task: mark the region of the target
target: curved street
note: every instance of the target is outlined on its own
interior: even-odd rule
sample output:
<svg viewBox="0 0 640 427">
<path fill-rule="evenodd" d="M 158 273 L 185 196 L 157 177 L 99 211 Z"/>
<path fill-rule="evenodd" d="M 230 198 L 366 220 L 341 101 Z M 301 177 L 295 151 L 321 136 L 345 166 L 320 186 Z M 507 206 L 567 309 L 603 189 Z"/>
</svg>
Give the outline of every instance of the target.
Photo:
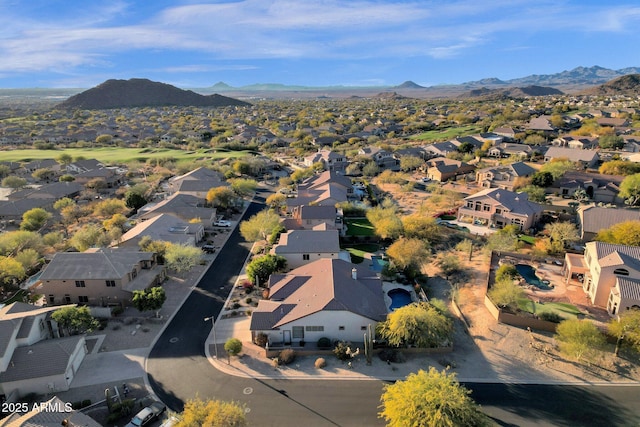
<svg viewBox="0 0 640 427">
<path fill-rule="evenodd" d="M 304 424 L 308 426 L 341 426 L 384 425 L 383 420 L 376 418 L 384 381 L 372 380 L 357 381 L 271 380 L 230 376 L 219 371 L 211 365 L 205 354 L 205 343 L 211 330 L 211 322 L 204 321 L 204 317 L 217 316 L 233 286 L 252 245 L 244 241 L 237 226 L 229 237 L 224 247 L 157 340 L 148 357 L 146 367 L 149 383 L 156 395 L 174 411 L 181 411 L 185 401 L 196 396 L 236 401 L 246 406 L 249 425 L 262 426 L 283 426 Z M 472 392 L 472 396 L 499 425 L 528 426 L 552 425 L 565 426 L 615 425 L 638 425 L 640 418 L 640 408 L 636 405 L 640 392 L 639 386 L 582 386 L 494 384 L 464 383 Z M 243 215 L 244 220 L 264 208 L 263 199 L 256 198 Z"/>
</svg>

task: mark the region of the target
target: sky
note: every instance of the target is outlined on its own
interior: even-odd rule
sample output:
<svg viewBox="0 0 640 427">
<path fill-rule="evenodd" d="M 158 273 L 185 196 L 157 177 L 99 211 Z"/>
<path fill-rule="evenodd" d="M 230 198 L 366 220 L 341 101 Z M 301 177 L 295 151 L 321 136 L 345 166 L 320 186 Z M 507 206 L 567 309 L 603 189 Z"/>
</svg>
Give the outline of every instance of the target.
<svg viewBox="0 0 640 427">
<path fill-rule="evenodd" d="M 292 0 L 222 0 L 214 1 L 180 0 L 0 0 L 0 88 L 90 88 L 110 79 L 145 78 L 185 88 L 205 88 L 221 81 L 235 87 L 259 83 L 311 86 L 394 86 L 409 80 L 424 86 L 461 83 L 493 77 L 505 80 L 537 74 L 552 74 L 582 66 L 599 66 L 612 69 L 640 66 L 640 3 L 636 0 Z"/>
</svg>

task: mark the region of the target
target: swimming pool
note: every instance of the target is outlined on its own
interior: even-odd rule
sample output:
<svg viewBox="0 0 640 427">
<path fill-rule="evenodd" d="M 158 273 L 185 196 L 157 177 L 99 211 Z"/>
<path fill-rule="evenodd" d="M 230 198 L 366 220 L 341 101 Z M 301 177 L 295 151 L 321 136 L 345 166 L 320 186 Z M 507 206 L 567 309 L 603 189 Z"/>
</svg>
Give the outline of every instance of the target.
<svg viewBox="0 0 640 427">
<path fill-rule="evenodd" d="M 548 284 L 548 282 L 542 280 L 535 274 L 535 270 L 532 266 L 525 264 L 516 264 L 515 267 L 518 272 L 525 280 L 529 284 L 537 287 L 542 290 L 548 290 L 552 289 Z"/>
<path fill-rule="evenodd" d="M 372 255 L 371 258 L 372 263 L 371 265 L 371 269 L 376 272 L 382 272 L 382 271 L 389 263 L 388 261 L 377 255 Z"/>
<path fill-rule="evenodd" d="M 412 303 L 412 298 L 410 292 L 404 289 L 400 288 L 396 288 L 388 291 L 387 294 L 391 299 L 391 304 L 388 308 L 392 311 L 398 308 L 408 305 Z"/>
</svg>

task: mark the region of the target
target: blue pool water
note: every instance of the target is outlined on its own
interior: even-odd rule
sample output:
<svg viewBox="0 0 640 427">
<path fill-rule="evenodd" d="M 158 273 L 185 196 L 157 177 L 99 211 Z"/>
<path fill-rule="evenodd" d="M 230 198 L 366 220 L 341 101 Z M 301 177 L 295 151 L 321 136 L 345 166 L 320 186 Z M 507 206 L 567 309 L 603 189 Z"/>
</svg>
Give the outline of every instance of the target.
<svg viewBox="0 0 640 427">
<path fill-rule="evenodd" d="M 385 266 L 386 266 L 390 263 L 386 260 L 382 259 L 382 257 L 376 255 L 372 255 L 371 258 L 372 263 L 371 265 L 371 269 L 376 272 L 382 272 Z"/>
<path fill-rule="evenodd" d="M 411 304 L 412 300 L 410 292 L 406 290 L 399 288 L 388 290 L 387 295 L 391 298 L 392 302 L 388 309 L 392 310 L 392 311 L 398 308 Z"/>
<path fill-rule="evenodd" d="M 535 269 L 532 266 L 524 264 L 516 264 L 515 267 L 518 272 L 525 280 L 528 284 L 533 285 L 540 289 L 544 290 L 548 290 L 552 288 L 548 284 L 543 282 L 535 273 Z"/>
</svg>

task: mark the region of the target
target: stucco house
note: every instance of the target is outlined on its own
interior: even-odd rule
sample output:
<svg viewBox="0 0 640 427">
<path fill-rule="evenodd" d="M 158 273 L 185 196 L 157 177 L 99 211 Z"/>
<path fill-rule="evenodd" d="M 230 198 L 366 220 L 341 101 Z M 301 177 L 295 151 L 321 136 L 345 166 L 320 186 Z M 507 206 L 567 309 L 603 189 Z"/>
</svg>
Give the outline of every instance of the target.
<svg viewBox="0 0 640 427">
<path fill-rule="evenodd" d="M 304 158 L 304 166 L 310 167 L 317 163 L 322 163 L 325 170 L 330 170 L 343 171 L 349 163 L 346 157 L 342 154 L 324 148 Z"/>
<path fill-rule="evenodd" d="M 292 230 L 280 235 L 279 242 L 272 249 L 270 253 L 284 257 L 287 261 L 287 269 L 294 269 L 322 258 L 339 259 L 341 254 L 339 239 L 339 234 L 337 230 Z M 346 251 L 346 260 L 350 261 L 349 255 Z"/>
<path fill-rule="evenodd" d="M 170 194 L 179 193 L 191 195 L 205 201 L 207 192 L 212 188 L 224 186 L 230 186 L 221 174 L 215 171 L 201 167 L 179 176 L 173 177 L 168 180 L 167 187 Z"/>
<path fill-rule="evenodd" d="M 9 402 L 30 393 L 44 394 L 67 390 L 86 354 L 85 339 L 81 335 L 62 338 L 57 324 L 51 317 L 51 313 L 62 307 L 39 307 L 24 303 L 16 302 L 0 308 L 0 395 L 5 395 Z"/>
<path fill-rule="evenodd" d="M 342 209 L 337 208 L 333 206 L 302 205 L 300 206 L 293 206 L 291 210 L 291 216 L 282 220 L 282 225 L 288 230 L 315 230 L 319 229 L 334 230 L 338 230 L 341 235 L 345 233 L 345 228 Z"/>
<path fill-rule="evenodd" d="M 586 243 L 584 255 L 566 254 L 564 272 L 566 280 L 576 277 L 581 277 L 583 281 L 583 289 L 591 303 L 599 307 L 605 307 L 610 315 L 615 315 L 632 308 L 640 308 L 640 247 L 605 243 L 596 241 Z"/>
<path fill-rule="evenodd" d="M 295 207 L 305 205 L 309 205 L 328 206 L 335 207 L 337 203 L 345 202 L 352 198 L 356 198 L 350 178 L 339 174 L 335 171 L 325 171 L 320 174 L 310 177 L 298 185 L 296 198 L 288 198 L 286 202 L 288 211 L 292 212 Z"/>
<path fill-rule="evenodd" d="M 502 143 L 492 147 L 487 150 L 487 156 L 492 157 L 499 158 L 503 158 L 513 156 L 521 158 L 527 158 L 531 156 L 534 151 L 531 146 L 525 144 L 511 143 Z"/>
<path fill-rule="evenodd" d="M 556 193 L 564 197 L 573 197 L 577 189 L 584 189 L 588 197 L 594 202 L 613 203 L 619 204 L 624 203 L 622 199 L 618 197 L 620 190 L 620 185 L 625 177 L 622 176 L 597 174 L 575 171 L 569 171 L 547 188 L 547 192 L 552 193 Z"/>
<path fill-rule="evenodd" d="M 519 229 L 524 231 L 530 229 L 537 223 L 541 216 L 543 211 L 543 207 L 536 203 L 529 201 L 526 193 L 516 193 L 511 191 L 500 189 L 486 189 L 469 196 L 464 199 L 465 203 L 458 211 L 458 220 L 464 222 L 482 226 L 487 226 L 493 228 L 502 228 L 507 225 L 516 225 Z"/>
<path fill-rule="evenodd" d="M 196 246 L 204 237 L 205 232 L 204 225 L 200 222 L 185 222 L 177 217 L 167 213 L 163 213 L 145 221 L 140 222 L 121 236 L 117 243 L 117 247 L 124 247 L 138 249 L 140 240 L 144 237 L 148 237 L 156 241 L 163 241 L 183 245 Z"/>
<path fill-rule="evenodd" d="M 386 318 L 388 310 L 385 304 L 381 280 L 370 269 L 338 259 L 321 259 L 295 269 L 286 274 L 275 274 L 270 277 L 268 284 L 269 298 L 260 301 L 251 318 L 250 329 L 254 338 L 260 333 L 267 334 L 270 345 L 298 345 L 301 341 L 316 342 L 323 337 L 335 340 L 361 342 L 368 325 L 375 325 Z"/>
<path fill-rule="evenodd" d="M 640 221 L 640 211 L 636 209 L 609 208 L 591 205 L 579 207 L 577 217 L 580 236 L 582 241 L 590 241 L 594 239 L 600 230 L 606 229 L 616 224 L 627 221 Z"/>
<path fill-rule="evenodd" d="M 373 146 L 369 146 L 358 149 L 358 155 L 363 156 L 369 158 L 375 162 L 378 167 L 382 169 L 399 170 L 400 161 L 396 155 L 392 152 L 386 150 L 379 147 Z"/>
<path fill-rule="evenodd" d="M 43 294 L 48 305 L 66 304 L 75 303 L 99 306 L 121 306 L 129 304 L 134 290 L 141 290 L 158 285 L 163 282 L 166 276 L 163 266 L 157 264 L 156 255 L 150 252 L 143 252 L 125 248 L 101 248 L 84 252 L 66 252 L 56 253 L 49 264 L 45 266 L 35 286 L 38 293 Z"/>
<path fill-rule="evenodd" d="M 443 157 L 441 158 L 437 158 L 426 161 L 425 167 L 426 169 L 426 176 L 431 179 L 442 182 L 450 180 L 454 180 L 459 176 L 465 175 L 474 171 L 476 167 L 461 161 Z"/>
<path fill-rule="evenodd" d="M 544 161 L 549 162 L 555 159 L 564 159 L 579 163 L 586 167 L 590 168 L 596 166 L 600 159 L 599 155 L 597 150 L 593 150 L 572 148 L 553 146 L 548 149 L 544 155 Z"/>
<path fill-rule="evenodd" d="M 205 228 L 211 228 L 213 223 L 216 219 L 217 212 L 215 208 L 206 207 L 203 199 L 189 194 L 176 193 L 161 201 L 149 203 L 138 210 L 137 218 L 144 220 L 148 220 L 162 214 L 170 214 L 188 223 L 193 220 L 197 220 L 203 224 Z"/>
<path fill-rule="evenodd" d="M 532 176 L 537 170 L 523 162 L 516 162 L 508 165 L 484 168 L 476 171 L 476 184 L 481 187 L 486 188 L 500 188 L 512 191 L 518 178 L 523 178 Z"/>
</svg>

